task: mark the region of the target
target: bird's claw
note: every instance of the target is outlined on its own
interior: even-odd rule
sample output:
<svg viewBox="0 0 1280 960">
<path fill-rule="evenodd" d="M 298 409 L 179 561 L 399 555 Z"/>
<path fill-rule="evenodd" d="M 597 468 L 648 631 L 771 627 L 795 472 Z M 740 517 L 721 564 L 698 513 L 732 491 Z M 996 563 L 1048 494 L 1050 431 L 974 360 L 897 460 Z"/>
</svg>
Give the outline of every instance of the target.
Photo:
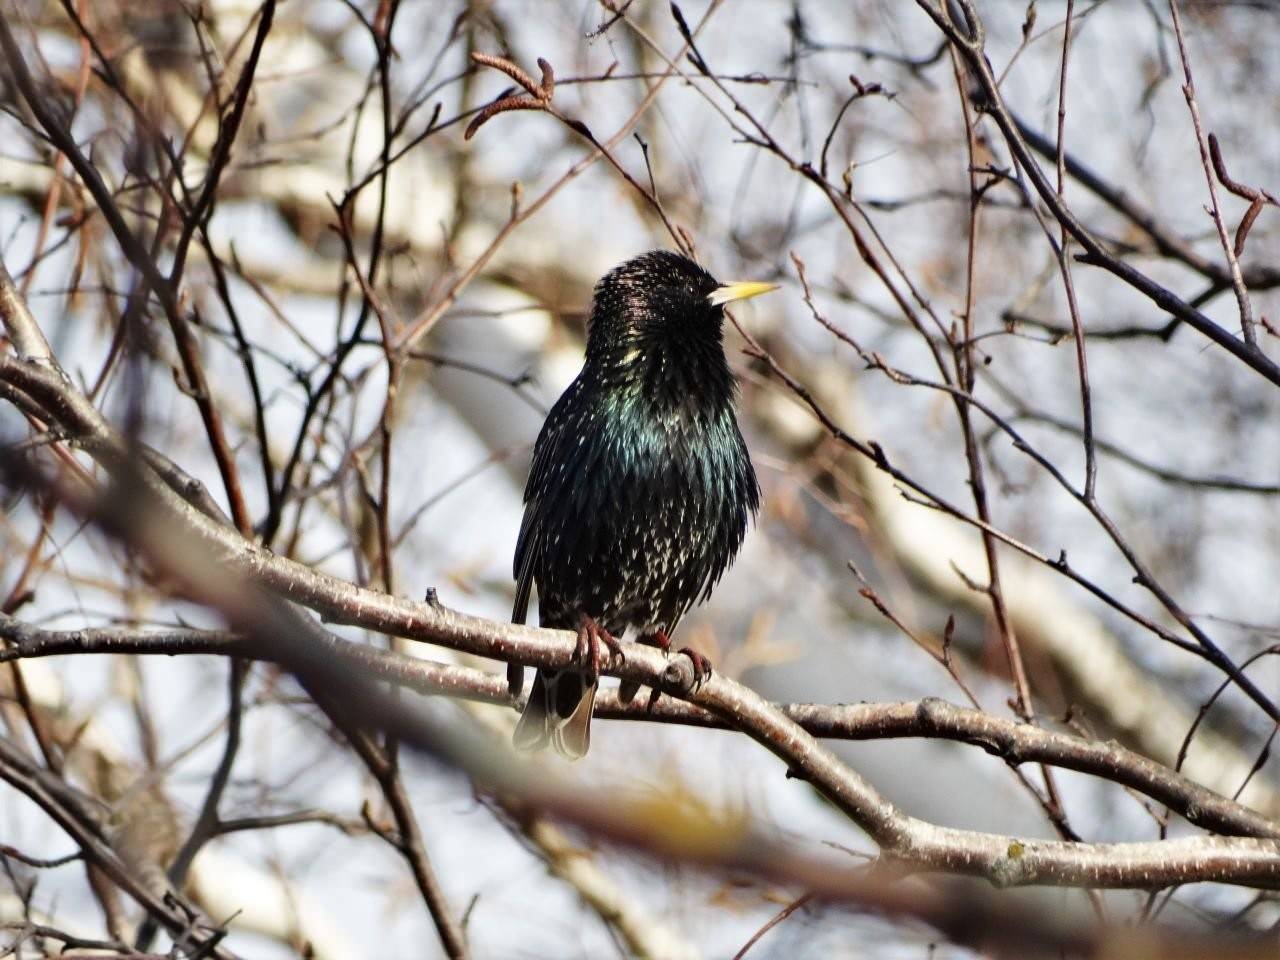
<svg viewBox="0 0 1280 960">
<path fill-rule="evenodd" d="M 673 642 L 664 630 L 658 630 L 643 638 L 641 642 L 650 644 L 658 649 L 665 654 L 669 652 Z"/>
<path fill-rule="evenodd" d="M 626 659 L 619 641 L 615 638 L 589 615 L 583 614 L 580 619 L 575 652 L 575 657 L 585 665 L 592 683 L 598 679 L 602 662 L 600 647 L 602 643 L 609 651 L 611 659 L 621 663 Z"/>
<path fill-rule="evenodd" d="M 693 648 L 687 646 L 682 648 L 677 652 L 686 656 L 691 660 L 693 669 L 694 687 L 698 687 L 710 677 L 713 671 L 710 661 L 702 654 Z"/>
</svg>

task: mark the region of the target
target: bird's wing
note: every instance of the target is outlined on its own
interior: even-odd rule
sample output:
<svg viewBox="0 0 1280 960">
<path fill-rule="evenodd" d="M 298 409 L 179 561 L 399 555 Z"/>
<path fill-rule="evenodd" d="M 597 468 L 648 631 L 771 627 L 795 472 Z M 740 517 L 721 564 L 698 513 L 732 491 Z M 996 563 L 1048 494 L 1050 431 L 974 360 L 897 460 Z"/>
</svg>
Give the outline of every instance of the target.
<svg viewBox="0 0 1280 960">
<path fill-rule="evenodd" d="M 513 561 L 513 572 L 517 585 L 512 622 L 525 623 L 535 569 L 544 547 L 543 507 L 547 505 L 546 493 L 554 493 L 553 478 L 558 469 L 562 474 L 572 466 L 567 463 L 562 443 L 566 430 L 575 427 L 578 418 L 573 414 L 580 400 L 581 388 L 580 380 L 575 379 L 557 401 L 548 415 L 536 442 L 524 495 L 525 509 Z M 573 445 L 573 459 L 580 457 L 581 445 Z"/>
<path fill-rule="evenodd" d="M 536 440 L 524 494 L 525 509 L 513 560 L 513 572 L 517 585 L 512 622 L 525 624 L 535 568 L 542 549 L 542 521 L 540 503 L 543 499 L 540 494 L 545 488 L 553 469 L 567 411 L 579 389 L 576 379 L 553 406 Z"/>
<path fill-rule="evenodd" d="M 514 563 L 514 572 L 517 585 L 514 605 L 511 619 L 513 623 L 525 624 L 533 579 L 533 573 L 541 546 L 536 528 L 538 511 L 537 499 L 533 498 L 527 502 L 517 542 Z"/>
</svg>

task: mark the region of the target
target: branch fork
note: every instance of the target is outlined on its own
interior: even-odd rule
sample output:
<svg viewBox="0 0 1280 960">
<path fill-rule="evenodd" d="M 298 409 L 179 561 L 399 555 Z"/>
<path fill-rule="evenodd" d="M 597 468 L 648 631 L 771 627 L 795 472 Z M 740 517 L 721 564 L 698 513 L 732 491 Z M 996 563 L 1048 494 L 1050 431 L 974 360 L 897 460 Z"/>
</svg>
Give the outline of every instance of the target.
<svg viewBox="0 0 1280 960">
<path fill-rule="evenodd" d="M 544 58 L 537 58 L 542 77 L 541 82 L 535 82 L 530 75 L 508 59 L 477 52 L 473 52 L 470 59 L 477 65 L 491 67 L 509 76 L 527 92 L 523 95 L 509 93 L 497 99 L 481 110 L 470 123 L 464 133 L 464 139 L 469 140 L 491 118 L 501 113 L 514 110 L 534 110 L 547 111 L 551 104 L 555 86 L 555 78 L 553 68 Z"/>
</svg>

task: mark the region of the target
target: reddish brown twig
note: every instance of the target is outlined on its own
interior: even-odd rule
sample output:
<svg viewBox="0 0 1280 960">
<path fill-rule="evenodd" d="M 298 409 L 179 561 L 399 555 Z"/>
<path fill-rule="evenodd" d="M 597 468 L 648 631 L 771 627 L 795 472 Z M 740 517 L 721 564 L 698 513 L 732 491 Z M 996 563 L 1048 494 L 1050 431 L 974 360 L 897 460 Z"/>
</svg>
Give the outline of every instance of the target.
<svg viewBox="0 0 1280 960">
<path fill-rule="evenodd" d="M 466 130 L 463 139 L 470 139 L 479 127 L 497 114 L 515 110 L 536 110 L 549 114 L 589 142 L 610 164 L 652 207 L 681 251 L 692 257 L 694 253 L 694 244 L 686 231 L 670 220 L 657 194 L 650 165 L 647 144 L 640 141 L 650 175 L 651 189 L 646 189 L 627 171 L 613 154 L 608 143 L 602 143 L 582 121 L 567 116 L 552 105 L 555 83 L 554 70 L 546 60 L 539 58 L 537 62 L 542 72 L 542 83 L 535 83 L 529 75 L 509 60 L 480 53 L 471 53 L 472 60 L 479 64 L 492 67 L 511 77 L 527 91 L 527 95 L 510 95 L 499 98 L 478 113 Z M 513 198 L 513 223 L 515 219 L 516 204 Z"/>
<path fill-rule="evenodd" d="M 1250 205 L 1237 228 L 1233 250 L 1237 257 L 1242 255 L 1249 231 L 1265 204 L 1280 205 L 1275 197 L 1266 191 L 1246 185 L 1232 179 L 1227 172 L 1216 134 L 1210 133 L 1207 138 L 1213 169 L 1219 181 L 1230 193 L 1250 201 Z"/>
<path fill-rule="evenodd" d="M 784 921 L 798 910 L 809 904 L 813 898 L 812 893 L 805 893 L 790 903 L 776 914 L 757 931 L 753 935 L 734 956 L 732 960 L 741 960 L 747 953 L 763 936 L 780 923 Z"/>
<path fill-rule="evenodd" d="M 464 140 L 470 140 L 482 125 L 498 114 L 514 110 L 546 110 L 550 104 L 554 93 L 555 81 L 553 68 L 544 58 L 538 58 L 537 62 L 542 74 L 541 83 L 535 82 L 529 74 L 508 59 L 473 51 L 471 58 L 474 63 L 496 69 L 515 80 L 527 93 L 523 95 L 509 95 L 501 97 L 479 112 L 464 131 Z"/>
</svg>

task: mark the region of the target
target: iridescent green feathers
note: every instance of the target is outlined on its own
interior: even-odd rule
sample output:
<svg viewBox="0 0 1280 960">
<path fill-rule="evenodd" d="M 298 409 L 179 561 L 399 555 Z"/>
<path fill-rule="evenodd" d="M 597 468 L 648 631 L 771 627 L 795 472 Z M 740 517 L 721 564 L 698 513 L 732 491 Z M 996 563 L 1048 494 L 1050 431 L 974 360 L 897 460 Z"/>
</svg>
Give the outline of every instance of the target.
<svg viewBox="0 0 1280 960">
<path fill-rule="evenodd" d="M 732 409 L 736 388 L 722 345 L 723 307 L 711 302 L 712 292 L 725 289 L 695 263 L 677 254 L 657 250 L 628 261 L 602 278 L 595 291 L 584 368 L 551 410 L 537 441 L 525 496 L 526 508 L 514 559 L 518 598 L 513 619 L 523 622 L 531 584 L 537 588 L 541 624 L 575 630 L 585 613 L 611 634 L 671 632 L 691 605 L 706 598 L 740 548 L 750 519 L 759 509 L 759 486 Z M 587 749 L 595 679 L 575 670 L 540 672 L 516 734 L 516 745 L 534 749 L 550 744 L 565 756 L 578 757 Z"/>
</svg>

